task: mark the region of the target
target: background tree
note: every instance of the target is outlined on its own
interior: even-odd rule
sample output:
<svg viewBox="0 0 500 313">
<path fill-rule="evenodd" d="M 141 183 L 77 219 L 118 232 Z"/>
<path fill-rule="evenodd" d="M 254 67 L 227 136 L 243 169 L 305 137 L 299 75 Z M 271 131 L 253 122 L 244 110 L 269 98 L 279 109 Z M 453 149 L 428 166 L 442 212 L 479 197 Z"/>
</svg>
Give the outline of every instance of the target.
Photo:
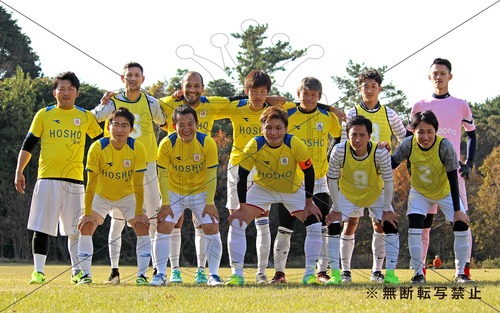
<svg viewBox="0 0 500 313">
<path fill-rule="evenodd" d="M 23 69 L 24 73 L 29 74 L 34 78 L 38 77 L 42 74 L 38 55 L 32 50 L 30 38 L 21 32 L 21 28 L 17 25 L 16 21 L 12 19 L 12 15 L 5 10 L 1 5 L 0 8 L 0 79 L 11 77 L 16 75 L 16 67 L 19 66 Z"/>
</svg>

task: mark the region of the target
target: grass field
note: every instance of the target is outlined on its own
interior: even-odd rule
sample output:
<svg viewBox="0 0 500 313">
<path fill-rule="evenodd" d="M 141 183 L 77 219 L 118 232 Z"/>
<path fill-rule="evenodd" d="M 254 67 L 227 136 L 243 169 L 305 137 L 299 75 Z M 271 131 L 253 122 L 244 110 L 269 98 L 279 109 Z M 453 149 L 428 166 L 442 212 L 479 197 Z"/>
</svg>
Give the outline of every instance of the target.
<svg viewBox="0 0 500 313">
<path fill-rule="evenodd" d="M 70 269 L 66 266 L 47 266 L 46 272 L 48 283 L 44 285 L 27 285 L 32 269 L 32 265 L 19 265 L 5 264 L 0 266 L 0 312 L 253 312 L 425 312 L 500 312 L 500 269 L 473 269 L 472 274 L 474 279 L 478 281 L 475 291 L 471 294 L 472 285 L 467 285 L 462 293 L 455 284 L 449 283 L 455 271 L 447 269 L 429 271 L 427 275 L 428 283 L 421 289 L 412 285 L 411 299 L 401 299 L 412 275 L 411 270 L 398 270 L 397 274 L 403 283 L 393 289 L 395 298 L 383 299 L 389 297 L 391 289 L 384 289 L 384 285 L 369 283 L 370 269 L 352 270 L 353 284 L 339 286 L 306 286 L 300 285 L 303 269 L 287 269 L 287 283 L 283 285 L 255 285 L 255 270 L 249 268 L 245 274 L 246 285 L 242 287 L 213 287 L 194 285 L 195 268 L 183 268 L 184 285 L 169 284 L 165 287 L 134 287 L 135 267 L 120 267 L 122 284 L 115 286 L 108 286 L 101 283 L 109 274 L 109 266 L 93 266 L 93 285 L 75 286 L 70 282 Z M 222 268 L 220 272 L 222 278 L 227 278 L 230 274 L 230 269 Z M 440 289 L 445 295 L 444 300 L 438 297 Z M 274 273 L 272 269 L 267 269 L 269 277 Z M 456 300 L 451 296 L 456 291 Z M 422 299 L 426 294 L 430 299 Z"/>
</svg>

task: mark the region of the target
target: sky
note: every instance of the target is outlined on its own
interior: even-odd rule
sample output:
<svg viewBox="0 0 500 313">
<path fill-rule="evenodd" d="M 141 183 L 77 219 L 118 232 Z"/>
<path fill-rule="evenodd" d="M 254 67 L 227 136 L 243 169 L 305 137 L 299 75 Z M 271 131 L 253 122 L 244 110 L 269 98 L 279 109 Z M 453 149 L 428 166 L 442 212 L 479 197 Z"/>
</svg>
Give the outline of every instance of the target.
<svg viewBox="0 0 500 313">
<path fill-rule="evenodd" d="M 453 78 L 450 82 L 450 94 L 473 103 L 480 103 L 500 95 L 498 76 L 500 65 L 497 35 L 500 28 L 500 0 L 459 1 L 449 0 L 431 0 L 409 1 L 385 0 L 331 1 L 312 1 L 292 3 L 288 1 L 204 1 L 196 0 L 181 2 L 154 0 L 138 1 L 124 0 L 118 1 L 0 0 L 0 5 L 6 9 L 32 42 L 31 46 L 40 58 L 43 74 L 50 77 L 67 70 L 75 72 L 82 82 L 107 90 L 117 90 L 123 86 L 118 75 L 126 62 L 135 61 L 143 65 L 146 79 L 143 86 L 150 86 L 157 81 L 168 80 L 176 74 L 177 69 L 186 69 L 200 72 L 206 82 L 221 78 L 232 81 L 221 69 L 226 66 L 234 66 L 240 43 L 230 33 L 242 33 L 249 25 L 268 24 L 265 45 L 269 46 L 278 40 L 288 41 L 293 49 L 307 49 L 306 55 L 285 65 L 286 71 L 274 75 L 278 89 L 294 95 L 302 77 L 314 76 L 323 83 L 323 103 L 332 104 L 344 96 L 332 81 L 331 76 L 347 76 L 346 68 L 349 60 L 371 67 L 387 66 L 391 69 L 385 73 L 383 84 L 391 82 L 406 94 L 409 105 L 432 94 L 432 86 L 427 76 L 433 59 L 437 57 L 451 60 Z"/>
</svg>

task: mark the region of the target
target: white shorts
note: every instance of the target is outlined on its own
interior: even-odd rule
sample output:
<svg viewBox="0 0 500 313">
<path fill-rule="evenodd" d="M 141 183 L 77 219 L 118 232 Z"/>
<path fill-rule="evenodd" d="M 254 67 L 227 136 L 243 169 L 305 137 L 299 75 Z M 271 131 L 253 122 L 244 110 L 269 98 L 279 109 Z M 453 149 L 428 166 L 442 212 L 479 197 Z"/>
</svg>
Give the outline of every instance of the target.
<svg viewBox="0 0 500 313">
<path fill-rule="evenodd" d="M 463 206 L 464 204 L 465 211 L 468 211 L 468 205 L 466 187 L 465 179 L 462 177 L 460 173 L 458 173 L 459 197 L 460 196 Z M 427 213 L 432 214 L 437 214 L 438 205 L 434 203 Z"/>
<path fill-rule="evenodd" d="M 60 180 L 48 179 L 38 179 L 35 185 L 32 198 L 27 228 L 31 230 L 41 232 L 53 236 L 57 236 L 58 228 L 61 235 L 66 236 L 79 233 L 77 226 L 80 217 L 83 211 L 84 195 L 84 185 Z"/>
<path fill-rule="evenodd" d="M 156 162 L 148 162 L 147 165 L 147 169 L 145 173 L 144 180 L 144 201 L 143 210 L 150 219 L 150 223 L 152 226 L 156 226 L 156 215 L 161 205 L 160 193 L 159 189 L 157 171 L 156 166 Z M 123 215 L 119 210 L 112 210 L 109 214 L 112 218 L 119 219 L 127 219 Z"/>
<path fill-rule="evenodd" d="M 314 189 L 314 190 L 313 194 L 315 195 L 321 193 L 325 193 L 330 194 L 329 188 L 328 187 L 327 178 L 326 176 L 315 180 Z"/>
<path fill-rule="evenodd" d="M 237 209 L 239 206 L 239 200 L 237 192 L 237 188 L 238 176 L 239 165 L 234 165 L 230 162 L 228 163 L 227 178 L 227 200 L 226 207 L 229 209 Z M 247 190 L 252 183 L 255 172 L 255 168 L 252 168 L 247 180 Z"/>
<path fill-rule="evenodd" d="M 345 197 L 341 191 L 339 191 L 339 204 L 341 209 L 343 220 L 344 221 L 351 217 L 362 217 L 364 214 L 364 207 L 359 207 L 358 205 L 354 204 Z M 379 224 L 382 219 L 384 204 L 384 192 L 382 192 L 379 196 L 370 206 L 366 207 L 368 209 L 370 218 L 375 222 Z M 390 208 L 392 212 L 395 212 L 391 204 Z"/>
<path fill-rule="evenodd" d="M 192 217 L 195 227 L 199 227 L 203 224 L 211 224 L 213 223 L 211 218 L 208 214 L 203 217 L 202 216 L 203 211 L 206 205 L 206 192 L 198 193 L 199 194 L 182 195 L 169 191 L 170 204 L 174 217 L 168 216 L 164 219 L 168 222 L 176 223 L 182 214 L 185 209 L 190 209 L 192 213 Z"/>
<path fill-rule="evenodd" d="M 125 218 L 128 221 L 135 217 L 135 209 L 136 205 L 135 194 L 131 194 L 121 199 L 115 201 L 104 198 L 97 194 L 95 194 L 92 204 L 92 210 L 100 215 L 104 219 L 100 222 L 102 223 L 107 214 L 111 214 L 111 212 L 115 212 L 114 215 L 119 214 Z"/>
<path fill-rule="evenodd" d="M 252 183 L 252 184 L 247 192 L 247 205 L 251 205 L 260 209 L 264 211 L 264 212 L 270 210 L 271 205 L 275 203 L 283 203 L 284 205 L 292 215 L 297 212 L 304 211 L 305 203 L 305 191 L 302 186 L 294 193 L 287 193 L 279 192 L 272 190 L 266 189 L 262 187 L 256 183 Z"/>
<path fill-rule="evenodd" d="M 417 214 L 426 215 L 430 208 L 433 204 L 437 204 L 445 216 L 446 220 L 452 223 L 454 218 L 454 213 L 452 199 L 450 192 L 446 197 L 438 200 L 433 200 L 426 197 L 411 187 L 408 200 L 408 208 L 407 215 L 412 214 Z M 465 212 L 462 201 L 460 198 L 460 210 Z"/>
</svg>

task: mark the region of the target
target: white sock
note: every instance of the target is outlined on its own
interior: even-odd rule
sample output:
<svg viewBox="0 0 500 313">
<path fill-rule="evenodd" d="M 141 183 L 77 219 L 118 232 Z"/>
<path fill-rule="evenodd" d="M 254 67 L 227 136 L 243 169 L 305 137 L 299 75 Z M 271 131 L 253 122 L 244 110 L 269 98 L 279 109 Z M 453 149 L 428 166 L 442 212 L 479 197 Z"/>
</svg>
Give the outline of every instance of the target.
<svg viewBox="0 0 500 313">
<path fill-rule="evenodd" d="M 319 258 L 318 263 L 318 272 L 322 272 L 327 271 L 329 262 L 329 259 L 327 253 L 327 249 L 328 249 L 326 240 L 327 234 L 327 230 L 328 232 L 327 226 L 322 226 L 321 233 L 322 231 L 322 244 Z"/>
<path fill-rule="evenodd" d="M 340 266 L 339 262 L 340 252 L 340 235 L 327 235 L 326 237 L 327 251 L 327 258 L 328 256 L 330 270 L 338 270 Z"/>
<path fill-rule="evenodd" d="M 232 273 L 239 276 L 243 276 L 243 269 L 244 259 L 246 252 L 247 247 L 245 229 L 247 228 L 247 224 L 244 221 L 240 227 L 240 220 L 234 219 L 231 224 L 229 228 L 228 237 L 228 248 L 230 263 L 232 269 Z"/>
<path fill-rule="evenodd" d="M 72 268 L 72 272 L 74 276 L 75 275 L 81 270 L 81 267 L 79 263 L 78 252 L 78 246 L 79 242 L 80 234 L 74 234 L 68 236 L 68 249 L 70 256 Z"/>
<path fill-rule="evenodd" d="M 293 235 L 293 230 L 280 226 L 279 225 L 277 234 L 274 243 L 273 258 L 274 256 L 274 267 L 276 272 L 285 272 L 285 268 L 290 248 L 290 240 L 292 233 Z"/>
<path fill-rule="evenodd" d="M 80 262 L 80 266 L 82 270 L 84 275 L 88 275 L 91 276 L 91 269 L 93 250 L 93 245 L 92 236 L 89 236 L 81 235 L 78 244 L 78 257 Z"/>
<path fill-rule="evenodd" d="M 340 251 L 341 259 L 342 271 L 351 271 L 351 261 L 355 244 L 355 235 L 346 235 L 342 234 L 340 238 Z"/>
<path fill-rule="evenodd" d="M 122 232 L 125 226 L 126 221 L 122 220 L 118 220 L 113 218 L 111 218 L 110 228 L 108 237 L 109 255 L 111 263 L 111 268 L 119 268 L 119 261 L 122 243 Z"/>
<path fill-rule="evenodd" d="M 386 270 L 392 270 L 396 269 L 399 252 L 399 234 L 395 233 L 385 234 L 385 240 L 386 262 Z"/>
<path fill-rule="evenodd" d="M 423 228 L 422 237 L 422 245 L 423 243 L 422 249 L 423 247 L 422 256 L 422 263 L 425 267 L 426 263 L 427 265 L 426 260 L 427 254 L 430 241 L 430 234 L 431 228 Z"/>
<path fill-rule="evenodd" d="M 469 241 L 469 246 L 468 255 L 466 261 L 466 263 L 470 263 L 471 259 L 472 250 L 473 242 L 471 230 L 469 227 L 468 229 L 469 235 L 468 233 Z"/>
<path fill-rule="evenodd" d="M 174 269 L 179 268 L 181 244 L 181 228 L 174 228 L 169 236 L 170 243 L 169 248 L 170 246 L 170 251 L 169 255 L 171 268 Z"/>
<path fill-rule="evenodd" d="M 195 246 L 197 258 L 197 264 L 198 268 L 204 268 L 206 264 L 207 256 L 207 240 L 206 236 L 203 231 L 202 228 L 195 228 Z"/>
<path fill-rule="evenodd" d="M 467 258 L 469 251 L 469 230 L 464 231 L 454 231 L 454 249 L 455 257 L 456 275 L 464 274 L 464 269 Z"/>
<path fill-rule="evenodd" d="M 378 271 L 382 271 L 383 264 L 385 257 L 386 252 L 385 241 L 385 234 L 383 233 L 378 233 L 374 232 L 372 236 L 372 251 L 373 259 L 372 272 Z"/>
<path fill-rule="evenodd" d="M 151 239 L 149 234 L 145 236 L 137 236 L 136 247 L 136 252 L 138 269 L 137 276 L 145 275 L 145 273 L 149 265 L 151 257 Z"/>
<path fill-rule="evenodd" d="M 222 255 L 222 244 L 221 240 L 220 233 L 209 235 L 204 235 L 206 239 L 206 252 L 208 264 L 209 271 L 210 275 L 218 275 L 219 268 Z"/>
<path fill-rule="evenodd" d="M 160 233 L 156 232 L 153 248 L 154 253 L 156 257 L 156 261 L 155 268 L 157 269 L 157 273 L 166 275 L 166 271 L 167 263 L 169 257 L 170 251 L 170 234 Z"/>
<path fill-rule="evenodd" d="M 34 263 L 34 270 L 41 273 L 44 273 L 44 270 L 47 256 L 45 255 L 39 254 L 35 254 L 33 255 Z"/>
<path fill-rule="evenodd" d="M 257 260 L 258 273 L 265 274 L 267 266 L 268 266 L 270 250 L 271 246 L 271 237 L 269 225 L 269 217 L 261 217 L 255 219 L 255 224 L 257 232 L 256 241 Z"/>
<path fill-rule="evenodd" d="M 313 224 L 306 227 L 306 235 L 304 247 L 305 255 L 305 274 L 303 275 L 313 274 L 316 267 L 316 262 L 318 261 L 321 249 L 323 243 L 321 231 L 321 221 Z"/>
<path fill-rule="evenodd" d="M 410 263 L 411 267 L 414 269 L 416 274 L 423 274 L 423 264 L 421 260 L 422 254 L 422 229 L 409 228 L 408 233 L 408 244 L 411 258 Z"/>
</svg>

